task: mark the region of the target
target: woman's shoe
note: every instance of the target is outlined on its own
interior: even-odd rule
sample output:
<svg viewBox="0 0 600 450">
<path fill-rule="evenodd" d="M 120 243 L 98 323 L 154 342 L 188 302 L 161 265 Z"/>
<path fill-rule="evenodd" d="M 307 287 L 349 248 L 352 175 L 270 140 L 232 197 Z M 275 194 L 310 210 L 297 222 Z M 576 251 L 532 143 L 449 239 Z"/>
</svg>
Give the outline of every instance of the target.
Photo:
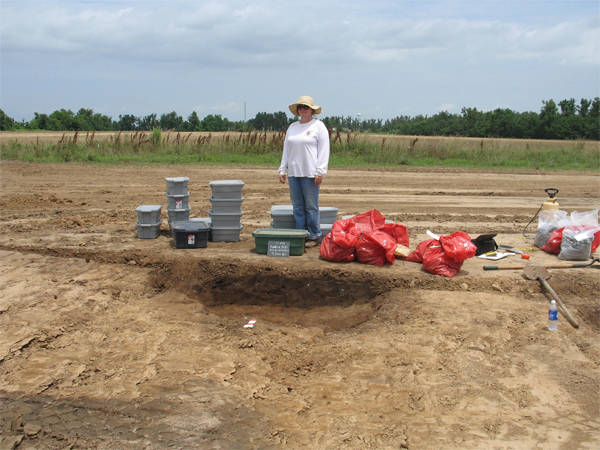
<svg viewBox="0 0 600 450">
<path fill-rule="evenodd" d="M 318 244 L 318 240 L 307 240 L 305 244 L 305 247 L 308 248 L 312 248 L 317 246 Z"/>
</svg>

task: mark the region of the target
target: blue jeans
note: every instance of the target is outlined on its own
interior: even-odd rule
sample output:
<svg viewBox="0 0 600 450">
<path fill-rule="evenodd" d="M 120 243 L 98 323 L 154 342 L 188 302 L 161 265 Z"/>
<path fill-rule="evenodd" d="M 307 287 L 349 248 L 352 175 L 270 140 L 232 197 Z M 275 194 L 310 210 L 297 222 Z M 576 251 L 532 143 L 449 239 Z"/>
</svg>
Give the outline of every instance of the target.
<svg viewBox="0 0 600 450">
<path fill-rule="evenodd" d="M 290 197 L 293 207 L 293 211 L 296 224 L 296 229 L 301 229 L 308 230 L 309 234 L 308 240 L 317 240 L 321 234 L 320 225 L 320 215 L 318 201 L 320 186 L 316 186 L 314 182 L 314 178 L 302 177 L 292 177 L 288 177 L 290 193 Z"/>
</svg>

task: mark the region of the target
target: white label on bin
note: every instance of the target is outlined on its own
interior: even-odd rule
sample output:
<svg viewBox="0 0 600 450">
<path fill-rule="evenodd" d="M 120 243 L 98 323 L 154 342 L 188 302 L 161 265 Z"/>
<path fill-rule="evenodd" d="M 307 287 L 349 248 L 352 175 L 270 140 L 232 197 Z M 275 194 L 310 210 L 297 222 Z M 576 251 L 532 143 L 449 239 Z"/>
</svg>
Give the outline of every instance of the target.
<svg viewBox="0 0 600 450">
<path fill-rule="evenodd" d="M 189 234 L 187 237 L 187 241 L 188 245 L 194 245 L 195 243 L 195 235 L 193 234 Z"/>
<path fill-rule="evenodd" d="M 183 200 L 181 199 L 177 199 L 175 203 L 176 204 L 176 208 L 174 209 L 183 209 L 182 204 L 183 206 Z"/>
<path fill-rule="evenodd" d="M 267 256 L 272 257 L 289 257 L 290 255 L 291 241 L 268 241 Z"/>
</svg>

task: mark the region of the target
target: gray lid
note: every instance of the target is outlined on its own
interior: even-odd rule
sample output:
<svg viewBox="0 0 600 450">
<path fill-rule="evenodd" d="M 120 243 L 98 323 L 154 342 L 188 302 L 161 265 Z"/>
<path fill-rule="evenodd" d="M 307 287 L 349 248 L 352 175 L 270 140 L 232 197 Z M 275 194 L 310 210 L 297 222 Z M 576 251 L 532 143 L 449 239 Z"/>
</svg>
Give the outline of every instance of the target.
<svg viewBox="0 0 600 450">
<path fill-rule="evenodd" d="M 270 214 L 271 214 L 272 217 L 293 217 L 293 210 L 291 209 L 287 210 L 283 209 L 279 210 L 271 210 Z"/>
<path fill-rule="evenodd" d="M 252 232 L 253 237 L 270 237 L 280 239 L 287 238 L 304 237 L 308 237 L 310 233 L 306 230 L 296 229 L 287 229 L 261 228 Z"/>
<path fill-rule="evenodd" d="M 236 231 L 241 231 L 244 227 L 241 223 L 239 227 L 226 227 L 210 228 L 214 231 L 224 231 L 222 232 L 229 231 L 231 232 Z"/>
<path fill-rule="evenodd" d="M 196 222 L 204 222 L 208 225 L 210 226 L 211 222 L 211 218 L 189 218 L 189 221 Z"/>
<path fill-rule="evenodd" d="M 212 209 L 211 211 L 210 209 L 208 213 L 211 217 L 214 216 L 240 216 L 240 218 L 243 214 L 243 212 L 237 213 L 213 213 Z"/>
<path fill-rule="evenodd" d="M 143 212 L 151 212 L 160 211 L 162 207 L 162 205 L 141 205 L 136 208 L 136 211 Z"/>
<path fill-rule="evenodd" d="M 189 232 L 209 230 L 209 226 L 205 222 L 199 221 L 175 221 L 171 223 L 172 229 L 176 231 L 182 231 Z"/>
<path fill-rule="evenodd" d="M 242 197 L 233 199 L 216 199 L 212 196 L 209 196 L 209 200 L 212 204 L 213 201 L 218 202 L 236 202 L 240 203 L 246 198 Z"/>
<path fill-rule="evenodd" d="M 220 180 L 216 181 L 211 181 L 209 182 L 209 186 L 242 186 L 246 184 L 243 181 L 239 180 Z"/>
<path fill-rule="evenodd" d="M 272 205 L 271 208 L 271 212 L 288 211 L 292 211 L 293 209 L 293 205 Z M 340 210 L 339 209 L 335 207 L 324 206 L 320 206 L 319 209 L 320 212 L 330 212 L 335 211 L 336 213 Z"/>
<path fill-rule="evenodd" d="M 271 212 L 278 211 L 286 211 L 293 210 L 293 205 L 272 205 L 271 208 Z"/>
<path fill-rule="evenodd" d="M 165 179 L 167 182 L 180 183 L 187 181 L 189 181 L 189 178 L 187 177 L 175 177 L 173 178 L 165 178 Z"/>
</svg>

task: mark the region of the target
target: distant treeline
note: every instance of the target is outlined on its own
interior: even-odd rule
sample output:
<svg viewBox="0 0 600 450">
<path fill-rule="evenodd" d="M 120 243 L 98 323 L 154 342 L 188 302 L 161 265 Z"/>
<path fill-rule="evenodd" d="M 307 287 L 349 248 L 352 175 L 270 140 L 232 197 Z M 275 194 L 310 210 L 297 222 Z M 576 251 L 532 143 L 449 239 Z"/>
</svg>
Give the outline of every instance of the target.
<svg viewBox="0 0 600 450">
<path fill-rule="evenodd" d="M 591 100 L 583 99 L 577 104 L 574 98 L 556 103 L 552 100 L 543 101 L 540 112 L 515 112 L 509 109 L 499 109 L 485 112 L 472 108 L 463 108 L 460 114 L 453 114 L 443 111 L 432 116 L 402 116 L 389 120 L 363 119 L 338 116 L 320 118 L 327 127 L 344 131 L 426 136 L 449 136 L 536 139 L 581 139 L 600 140 L 600 97 Z M 219 115 L 209 115 L 200 119 L 195 111 L 185 120 L 174 111 L 159 117 L 155 113 L 142 117 L 131 115 L 120 115 L 118 121 L 89 109 L 82 108 L 76 114 L 69 110 L 60 109 L 48 115 L 36 113 L 30 122 L 17 122 L 0 110 L 0 131 L 25 130 L 74 131 L 150 131 L 154 129 L 173 130 L 184 132 L 203 131 L 211 132 L 261 130 L 284 131 L 295 118 L 289 118 L 285 112 L 268 113 L 262 112 L 246 122 L 233 122 Z"/>
</svg>

